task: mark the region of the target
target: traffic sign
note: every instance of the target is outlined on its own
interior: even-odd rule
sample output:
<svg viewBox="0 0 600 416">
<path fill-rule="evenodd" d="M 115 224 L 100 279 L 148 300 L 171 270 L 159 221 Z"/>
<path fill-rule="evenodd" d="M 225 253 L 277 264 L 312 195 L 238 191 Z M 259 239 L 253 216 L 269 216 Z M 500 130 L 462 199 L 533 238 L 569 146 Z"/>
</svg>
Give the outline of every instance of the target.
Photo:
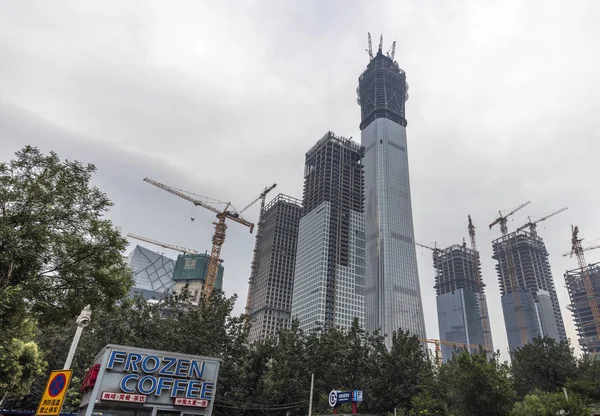
<svg viewBox="0 0 600 416">
<path fill-rule="evenodd" d="M 50 375 L 43 394 L 40 403 L 36 412 L 36 416 L 59 416 L 70 381 L 72 374 L 72 370 L 53 370 Z"/>
</svg>

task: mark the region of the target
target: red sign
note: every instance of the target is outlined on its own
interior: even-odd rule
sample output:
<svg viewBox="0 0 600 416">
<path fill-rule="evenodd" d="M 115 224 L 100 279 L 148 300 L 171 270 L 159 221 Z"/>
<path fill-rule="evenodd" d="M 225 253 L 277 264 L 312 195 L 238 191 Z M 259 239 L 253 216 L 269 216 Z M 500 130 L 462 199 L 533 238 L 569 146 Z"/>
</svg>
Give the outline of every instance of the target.
<svg viewBox="0 0 600 416">
<path fill-rule="evenodd" d="M 96 382 L 97 378 L 100 368 L 100 364 L 95 364 L 88 370 L 82 382 L 82 385 L 80 391 L 84 393 L 90 390 L 92 390 Z"/>
<path fill-rule="evenodd" d="M 131 394 L 119 393 L 103 392 L 101 396 L 101 400 L 116 401 L 122 402 L 145 403 L 146 401 L 146 396 L 144 395 Z"/>
<path fill-rule="evenodd" d="M 175 405 L 187 406 L 198 407 L 207 407 L 208 405 L 208 400 L 198 399 L 197 399 L 176 398 L 174 402 Z"/>
</svg>

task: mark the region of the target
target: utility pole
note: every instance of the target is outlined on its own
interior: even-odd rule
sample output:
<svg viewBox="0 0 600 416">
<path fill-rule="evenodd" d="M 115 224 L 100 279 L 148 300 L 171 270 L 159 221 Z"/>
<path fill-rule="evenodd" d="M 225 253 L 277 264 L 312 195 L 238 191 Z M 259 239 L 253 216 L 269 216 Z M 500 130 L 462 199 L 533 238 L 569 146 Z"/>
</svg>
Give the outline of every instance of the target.
<svg viewBox="0 0 600 416">
<path fill-rule="evenodd" d="M 89 325 L 91 318 L 91 310 L 90 305 L 87 305 L 81 312 L 76 320 L 77 326 L 76 332 L 74 337 L 66 360 L 64 365 L 63 370 L 67 370 L 71 368 L 72 361 L 80 339 L 83 328 L 87 327 Z"/>
<path fill-rule="evenodd" d="M 314 380 L 314 373 L 311 373 L 311 385 L 310 392 L 309 405 L 309 409 L 308 416 L 312 416 L 312 408 L 313 398 Z"/>
</svg>

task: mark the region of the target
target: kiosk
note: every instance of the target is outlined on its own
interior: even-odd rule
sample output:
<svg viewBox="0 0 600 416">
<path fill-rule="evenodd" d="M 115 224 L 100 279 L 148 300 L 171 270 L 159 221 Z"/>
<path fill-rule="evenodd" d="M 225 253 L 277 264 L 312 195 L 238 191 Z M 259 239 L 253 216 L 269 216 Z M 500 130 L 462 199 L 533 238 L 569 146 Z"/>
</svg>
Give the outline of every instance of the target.
<svg viewBox="0 0 600 416">
<path fill-rule="evenodd" d="M 212 412 L 220 363 L 220 359 L 114 345 L 107 345 L 98 355 L 82 383 L 83 395 L 78 416 L 210 416 Z"/>
</svg>

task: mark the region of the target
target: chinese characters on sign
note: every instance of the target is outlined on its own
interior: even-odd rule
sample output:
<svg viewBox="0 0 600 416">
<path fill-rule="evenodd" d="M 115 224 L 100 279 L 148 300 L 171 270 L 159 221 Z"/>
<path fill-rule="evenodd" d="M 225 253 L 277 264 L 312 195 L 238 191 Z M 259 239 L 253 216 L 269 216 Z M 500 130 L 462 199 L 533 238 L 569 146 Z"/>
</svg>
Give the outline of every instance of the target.
<svg viewBox="0 0 600 416">
<path fill-rule="evenodd" d="M 124 402 L 145 403 L 146 399 L 146 395 L 126 394 L 120 393 L 102 392 L 101 400 L 117 401 Z"/>
<path fill-rule="evenodd" d="M 176 398 L 174 404 L 177 405 L 187 406 L 202 407 L 207 407 L 208 405 L 208 401 L 206 400 L 186 399 L 184 398 Z"/>
<path fill-rule="evenodd" d="M 68 388 L 72 373 L 72 370 L 53 370 L 50 375 L 35 416 L 59 416 L 65 396 Z"/>
</svg>

